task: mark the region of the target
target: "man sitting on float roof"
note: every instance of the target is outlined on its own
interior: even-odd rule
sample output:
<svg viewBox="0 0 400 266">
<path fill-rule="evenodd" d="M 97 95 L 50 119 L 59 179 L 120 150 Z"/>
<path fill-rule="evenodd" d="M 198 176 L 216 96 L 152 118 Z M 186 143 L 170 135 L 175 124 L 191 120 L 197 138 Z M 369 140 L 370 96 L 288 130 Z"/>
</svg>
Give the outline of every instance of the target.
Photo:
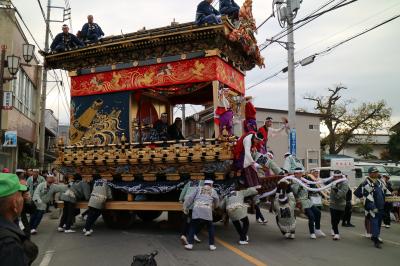
<svg viewBox="0 0 400 266">
<path fill-rule="evenodd" d="M 85 42 L 86 43 L 92 43 L 97 42 L 103 35 L 104 37 L 104 33 L 101 28 L 98 24 L 93 22 L 93 17 L 92 15 L 88 15 L 87 20 L 88 18 L 88 22 L 83 25 L 81 32 L 81 36 Z"/>
<path fill-rule="evenodd" d="M 218 24 L 222 23 L 219 11 L 218 11 L 210 4 L 214 1 L 212 0 L 204 0 L 198 4 L 196 14 L 196 21 L 195 21 L 197 25 L 210 24 Z"/>
<path fill-rule="evenodd" d="M 231 19 L 235 20 L 238 19 L 239 12 L 240 8 L 235 2 L 234 0 L 220 0 L 219 3 L 219 10 L 221 14 L 222 15 L 226 15 Z"/>
<path fill-rule="evenodd" d="M 84 46 L 83 42 L 82 42 L 74 35 L 70 33 L 69 32 L 69 28 L 65 23 L 62 27 L 62 33 L 57 34 L 52 43 L 50 47 L 52 51 L 61 52 L 73 49 L 74 48 L 78 48 Z"/>
</svg>

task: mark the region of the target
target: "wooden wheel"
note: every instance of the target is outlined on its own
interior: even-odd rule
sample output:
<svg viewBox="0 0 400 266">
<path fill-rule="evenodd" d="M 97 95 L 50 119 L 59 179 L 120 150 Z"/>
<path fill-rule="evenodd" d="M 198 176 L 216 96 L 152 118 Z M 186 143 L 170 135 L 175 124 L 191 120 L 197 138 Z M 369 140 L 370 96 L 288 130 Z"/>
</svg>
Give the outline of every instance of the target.
<svg viewBox="0 0 400 266">
<path fill-rule="evenodd" d="M 150 222 L 158 218 L 162 213 L 162 211 L 138 211 L 140 212 L 136 212 L 137 216 L 143 221 L 146 222 Z"/>
<path fill-rule="evenodd" d="M 102 213 L 103 219 L 106 225 L 111 228 L 118 229 L 127 229 L 131 227 L 132 226 L 135 219 L 135 213 L 132 211 L 109 210 L 108 210 L 104 210 Z"/>
</svg>

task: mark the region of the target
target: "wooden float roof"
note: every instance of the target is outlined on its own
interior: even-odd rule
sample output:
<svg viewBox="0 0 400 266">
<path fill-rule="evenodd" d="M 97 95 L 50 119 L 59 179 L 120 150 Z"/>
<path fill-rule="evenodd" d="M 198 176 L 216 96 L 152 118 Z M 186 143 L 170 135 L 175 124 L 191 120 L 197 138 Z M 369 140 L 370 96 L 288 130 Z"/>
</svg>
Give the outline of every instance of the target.
<svg viewBox="0 0 400 266">
<path fill-rule="evenodd" d="M 185 54 L 190 53 L 203 51 L 206 57 L 208 51 L 212 50 L 216 51 L 232 65 L 241 70 L 251 70 L 255 65 L 254 59 L 248 56 L 242 46 L 238 43 L 229 42 L 228 36 L 235 27 L 224 16 L 222 24 L 197 26 L 194 22 L 180 24 L 174 23 L 170 26 L 146 30 L 142 30 L 132 33 L 115 36 L 110 36 L 103 38 L 100 42 L 80 48 L 58 53 L 49 53 L 41 52 L 45 59 L 45 66 L 50 69 L 63 69 L 71 71 L 109 65 L 160 58 L 167 56 L 179 55 L 183 59 Z"/>
</svg>

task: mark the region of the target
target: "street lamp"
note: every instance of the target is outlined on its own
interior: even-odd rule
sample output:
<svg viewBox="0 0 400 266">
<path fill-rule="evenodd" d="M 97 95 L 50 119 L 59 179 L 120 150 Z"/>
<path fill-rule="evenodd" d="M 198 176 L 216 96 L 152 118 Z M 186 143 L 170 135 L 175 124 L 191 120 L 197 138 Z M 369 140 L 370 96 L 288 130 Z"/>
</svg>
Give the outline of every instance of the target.
<svg viewBox="0 0 400 266">
<path fill-rule="evenodd" d="M 34 45 L 30 44 L 23 44 L 23 57 L 27 64 L 28 63 L 33 59 L 33 58 L 35 47 Z"/>
<path fill-rule="evenodd" d="M 7 67 L 9 71 L 9 73 L 13 76 L 15 76 L 17 73 L 19 69 L 20 63 L 20 57 L 13 55 L 11 56 L 7 56 Z"/>
<path fill-rule="evenodd" d="M 30 66 L 28 63 L 33 59 L 34 51 L 36 46 L 29 44 L 23 44 L 23 57 L 26 63 L 20 63 L 20 57 L 14 55 L 8 56 L 6 61 L 6 55 L 7 45 L 1 45 L 0 58 L 0 142 L 2 137 L 2 129 L 1 112 L 3 108 L 3 87 L 6 82 L 16 79 L 15 75 L 17 74 L 19 69 L 21 65 Z M 4 77 L 4 69 L 7 67 L 11 77 Z"/>
</svg>

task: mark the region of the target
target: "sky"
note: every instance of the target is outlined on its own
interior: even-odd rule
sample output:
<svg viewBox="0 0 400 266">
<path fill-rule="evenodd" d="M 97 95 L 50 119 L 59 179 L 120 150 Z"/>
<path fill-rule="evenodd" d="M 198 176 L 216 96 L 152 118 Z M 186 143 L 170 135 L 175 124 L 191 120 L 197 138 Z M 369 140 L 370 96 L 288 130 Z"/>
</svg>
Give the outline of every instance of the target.
<svg viewBox="0 0 400 266">
<path fill-rule="evenodd" d="M 343 98 L 355 100 L 355 106 L 364 102 L 375 102 L 383 99 L 392 110 L 392 124 L 400 121 L 399 87 L 400 81 L 400 53 L 398 48 L 400 40 L 400 18 L 340 46 L 325 56 L 316 58 L 315 62 L 309 65 L 296 68 L 296 108 L 300 108 L 313 112 L 314 104 L 302 98 L 307 95 L 327 95 L 327 88 L 340 84 L 349 88 L 343 94 Z M 145 27 L 149 29 L 168 25 L 174 20 L 182 23 L 194 20 L 196 7 L 200 0 L 85 0 L 70 0 L 72 19 L 72 33 L 78 31 L 86 21 L 87 14 L 92 14 L 96 23 L 100 25 L 107 36 L 133 32 Z M 400 13 L 400 0 L 359 0 L 354 3 L 340 9 L 327 13 L 294 32 L 295 46 L 295 62 L 311 55 Z M 254 102 L 257 107 L 280 109 L 288 109 L 287 72 L 281 74 L 247 91 L 246 95 L 251 95 L 255 98 Z M 246 73 L 246 87 L 250 86 L 278 71 L 287 65 L 287 51 L 275 43 L 261 52 L 265 58 L 266 68 L 261 69 L 257 67 Z M 44 47 L 45 26 L 37 1 L 12 0 L 21 14 L 40 46 Z M 69 120 L 65 98 L 69 98 L 69 90 L 66 96 L 59 96 L 57 88 L 52 88 L 55 83 L 49 83 L 50 92 L 47 102 L 47 107 L 54 110 L 55 114 L 59 116 L 60 124 L 68 124 Z M 253 13 L 258 25 L 272 13 L 272 0 L 253 0 Z M 261 28 L 256 36 L 259 44 L 282 30 L 276 18 L 272 18 Z M 304 0 L 295 20 L 305 17 L 329 0 Z M 51 26 L 53 34 L 61 32 L 61 23 L 54 22 Z M 52 20 L 62 19 L 62 14 L 56 9 L 52 9 Z M 52 6 L 65 6 L 65 0 L 52 0 Z M 41 0 L 42 5 L 46 10 L 47 0 Z M 245 0 L 235 0 L 240 6 Z M 64 84 L 68 86 L 65 75 Z M 339 4 L 340 0 L 334 1 Z"/>
</svg>

